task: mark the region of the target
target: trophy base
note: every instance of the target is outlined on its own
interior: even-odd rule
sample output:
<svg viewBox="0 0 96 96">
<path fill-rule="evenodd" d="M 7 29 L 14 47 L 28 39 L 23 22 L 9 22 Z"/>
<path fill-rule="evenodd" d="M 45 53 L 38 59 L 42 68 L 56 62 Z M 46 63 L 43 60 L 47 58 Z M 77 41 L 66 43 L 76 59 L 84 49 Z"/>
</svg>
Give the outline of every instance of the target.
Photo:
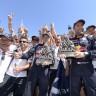
<svg viewBox="0 0 96 96">
<path fill-rule="evenodd" d="M 53 63 L 53 61 L 49 59 L 42 59 L 38 58 L 40 59 L 36 59 L 36 65 L 42 65 L 44 61 L 45 63 L 45 61 L 48 62 L 48 65 L 52 65 Z"/>
<path fill-rule="evenodd" d="M 74 56 L 76 52 L 71 52 L 65 51 L 67 52 L 59 52 L 57 56 L 59 56 L 63 54 L 65 54 L 67 58 L 68 57 L 74 57 Z"/>
</svg>

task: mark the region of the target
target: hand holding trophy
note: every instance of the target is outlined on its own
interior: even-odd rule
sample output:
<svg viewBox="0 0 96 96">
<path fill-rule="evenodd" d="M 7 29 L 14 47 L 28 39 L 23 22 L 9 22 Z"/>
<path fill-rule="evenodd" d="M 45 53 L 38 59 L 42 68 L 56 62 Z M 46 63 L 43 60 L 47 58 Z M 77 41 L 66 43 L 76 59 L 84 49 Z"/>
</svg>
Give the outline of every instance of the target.
<svg viewBox="0 0 96 96">
<path fill-rule="evenodd" d="M 62 43 L 58 50 L 58 56 L 62 55 L 63 54 L 67 55 L 65 56 L 68 57 L 74 57 L 74 55 L 76 51 L 76 49 L 72 41 L 70 41 L 68 37 L 66 36 L 68 35 L 62 35 L 61 38 L 61 43 Z"/>
<path fill-rule="evenodd" d="M 53 57 L 50 47 L 48 45 L 44 45 L 42 49 L 42 53 L 40 54 L 36 60 L 36 64 L 38 65 L 42 64 L 44 66 L 45 65 L 49 65 L 53 64 Z"/>
</svg>

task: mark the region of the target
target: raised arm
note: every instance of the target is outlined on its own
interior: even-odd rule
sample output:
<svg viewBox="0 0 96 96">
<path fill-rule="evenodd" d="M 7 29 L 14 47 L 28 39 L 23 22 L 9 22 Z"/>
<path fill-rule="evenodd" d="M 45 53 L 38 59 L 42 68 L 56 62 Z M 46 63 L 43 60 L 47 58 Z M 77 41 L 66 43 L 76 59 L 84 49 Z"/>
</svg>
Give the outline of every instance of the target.
<svg viewBox="0 0 96 96">
<path fill-rule="evenodd" d="M 12 23 L 13 15 L 13 13 L 10 13 L 8 16 L 8 28 L 11 35 L 14 36 L 15 35 Z"/>
</svg>

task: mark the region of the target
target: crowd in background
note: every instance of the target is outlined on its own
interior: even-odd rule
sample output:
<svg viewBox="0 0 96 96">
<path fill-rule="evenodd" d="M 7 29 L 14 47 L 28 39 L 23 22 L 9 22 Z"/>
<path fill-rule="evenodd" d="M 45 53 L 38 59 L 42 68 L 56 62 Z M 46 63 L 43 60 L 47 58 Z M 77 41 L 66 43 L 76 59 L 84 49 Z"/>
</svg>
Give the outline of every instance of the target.
<svg viewBox="0 0 96 96">
<path fill-rule="evenodd" d="M 89 54 L 88 52 L 91 50 L 91 51 L 96 50 L 96 26 L 95 25 L 91 25 L 87 27 L 85 31 L 83 27 L 85 23 L 85 21 L 83 19 L 79 20 L 73 24 L 73 28 L 70 27 L 69 25 L 68 30 L 70 31 L 67 34 L 65 34 L 74 44 L 78 42 L 82 43 L 82 45 L 83 47 L 81 47 L 81 45 L 76 45 L 76 51 L 82 51 L 86 52 L 84 48 L 86 47 L 87 50 L 88 50 L 88 52 L 83 54 L 82 53 L 79 53 L 75 55 L 75 59 L 73 58 L 67 58 L 66 55 L 63 54 L 58 56 L 57 56 L 59 47 L 62 46 L 62 36 L 63 34 L 58 34 L 56 33 L 54 23 L 51 23 L 49 29 L 47 25 L 44 25 L 39 31 L 38 33 L 40 34 L 37 36 L 34 35 L 33 33 L 31 37 L 31 40 L 28 40 L 28 29 L 24 27 L 23 25 L 18 28 L 18 35 L 15 35 L 15 33 L 13 28 L 12 21 L 13 20 L 13 14 L 12 13 L 8 15 L 8 29 L 9 29 L 9 34 L 6 34 L 4 33 L 4 28 L 0 28 L 0 57 L 1 57 L 1 60 L 0 60 L 0 96 L 57 96 L 56 94 L 60 94 L 58 96 L 79 96 L 79 94 L 82 96 L 96 96 L 96 76 L 93 74 L 90 73 L 93 72 L 94 73 L 95 72 L 95 56 L 93 56 L 94 54 L 96 54 L 96 51 L 94 51 L 94 54 L 92 52 Z M 67 81 L 67 85 L 65 84 L 67 86 L 68 90 L 66 89 L 66 92 L 64 93 L 55 92 L 55 91 L 58 91 L 55 88 L 53 92 L 55 95 L 52 95 L 52 92 L 51 91 L 53 91 L 52 86 L 53 86 L 53 83 L 57 75 L 57 72 L 58 72 L 58 65 L 60 64 L 60 61 L 62 61 L 64 69 L 64 75 L 65 75 Z M 41 51 L 44 46 L 47 45 L 49 49 L 51 50 L 53 63 L 50 65 L 48 62 L 45 61 L 43 64 L 38 65 L 38 63 L 36 63 L 36 61 L 38 57 L 38 54 L 39 54 L 43 52 Z M 88 81 L 89 82 L 89 87 L 86 81 L 94 75 L 93 81 Z M 74 67 L 74 66 L 71 66 L 73 63 L 80 63 L 81 65 L 78 68 L 77 65 Z M 76 70 L 77 70 L 81 72 L 81 70 L 78 69 L 82 69 L 82 63 L 85 69 L 83 69 L 82 74 L 80 73 L 80 74 Z M 90 75 L 82 75 L 84 71 L 86 73 L 88 71 L 88 74 Z M 88 61 L 89 58 L 94 64 L 91 65 L 91 63 Z M 76 78 L 76 81 L 75 78 L 73 78 L 77 76 L 81 81 L 79 82 L 79 80 Z M 87 40 L 81 40 L 81 38 L 87 38 Z M 94 88 L 93 85 L 91 86 L 90 82 L 94 83 Z M 85 64 L 87 62 L 90 63 L 88 67 L 87 64 Z M 79 85 L 77 87 L 76 82 L 78 82 Z M 93 72 L 92 66 L 94 68 L 94 72 Z M 91 44 L 89 44 L 89 40 L 91 42 Z M 77 69 L 75 70 L 75 67 L 77 67 Z M 75 72 L 77 72 L 78 74 L 75 74 Z M 93 55 L 90 57 L 90 54 Z M 75 89 L 77 93 L 75 93 Z M 90 92 L 94 90 L 94 92 Z M 87 56 L 87 53 L 88 53 L 88 56 Z M 73 71 L 73 69 L 76 71 Z M 71 85 L 71 88 L 70 88 L 70 85 Z M 91 86 L 91 89 L 90 89 L 90 86 Z M 85 43 L 87 42 L 88 44 Z M 88 90 L 87 87 L 89 88 Z M 80 48 L 82 48 L 81 50 Z M 88 70 L 86 68 L 88 68 Z M 75 85 L 73 86 L 73 84 Z M 67 93 L 67 91 L 69 92 Z M 81 41 L 78 40 L 81 40 Z M 86 77 L 86 78 L 83 78 Z M 82 83 L 79 83 L 82 82 Z M 62 80 L 61 81 L 62 82 Z"/>
</svg>

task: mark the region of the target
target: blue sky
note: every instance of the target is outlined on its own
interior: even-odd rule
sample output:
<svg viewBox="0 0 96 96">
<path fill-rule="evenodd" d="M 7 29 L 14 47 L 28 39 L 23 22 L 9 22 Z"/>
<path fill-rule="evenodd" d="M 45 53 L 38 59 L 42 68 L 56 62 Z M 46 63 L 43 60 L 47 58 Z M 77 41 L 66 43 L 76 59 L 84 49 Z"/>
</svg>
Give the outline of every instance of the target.
<svg viewBox="0 0 96 96">
<path fill-rule="evenodd" d="M 33 35 L 38 35 L 38 31 L 40 28 L 42 26 L 46 24 L 50 27 L 50 23 L 53 22 L 54 22 L 57 34 L 61 34 L 69 32 L 68 31 L 68 25 L 74 26 L 73 25 L 73 23 L 77 21 L 79 19 L 83 19 L 87 22 L 86 23 L 84 27 L 85 28 L 89 25 L 93 24 L 96 25 L 96 11 L 95 13 L 96 5 L 96 0 L 0 0 L 0 18 L 1 22 L 0 23 L 0 27 L 2 27 L 2 25 L 5 29 L 5 33 L 8 33 L 8 24 L 7 15 L 11 12 L 15 13 L 14 14 L 13 21 L 13 27 L 15 31 L 16 35 L 17 33 L 18 28 L 21 24 L 22 18 L 23 20 L 24 25 L 28 28 L 29 32 L 29 37 L 31 37 Z"/>
</svg>

